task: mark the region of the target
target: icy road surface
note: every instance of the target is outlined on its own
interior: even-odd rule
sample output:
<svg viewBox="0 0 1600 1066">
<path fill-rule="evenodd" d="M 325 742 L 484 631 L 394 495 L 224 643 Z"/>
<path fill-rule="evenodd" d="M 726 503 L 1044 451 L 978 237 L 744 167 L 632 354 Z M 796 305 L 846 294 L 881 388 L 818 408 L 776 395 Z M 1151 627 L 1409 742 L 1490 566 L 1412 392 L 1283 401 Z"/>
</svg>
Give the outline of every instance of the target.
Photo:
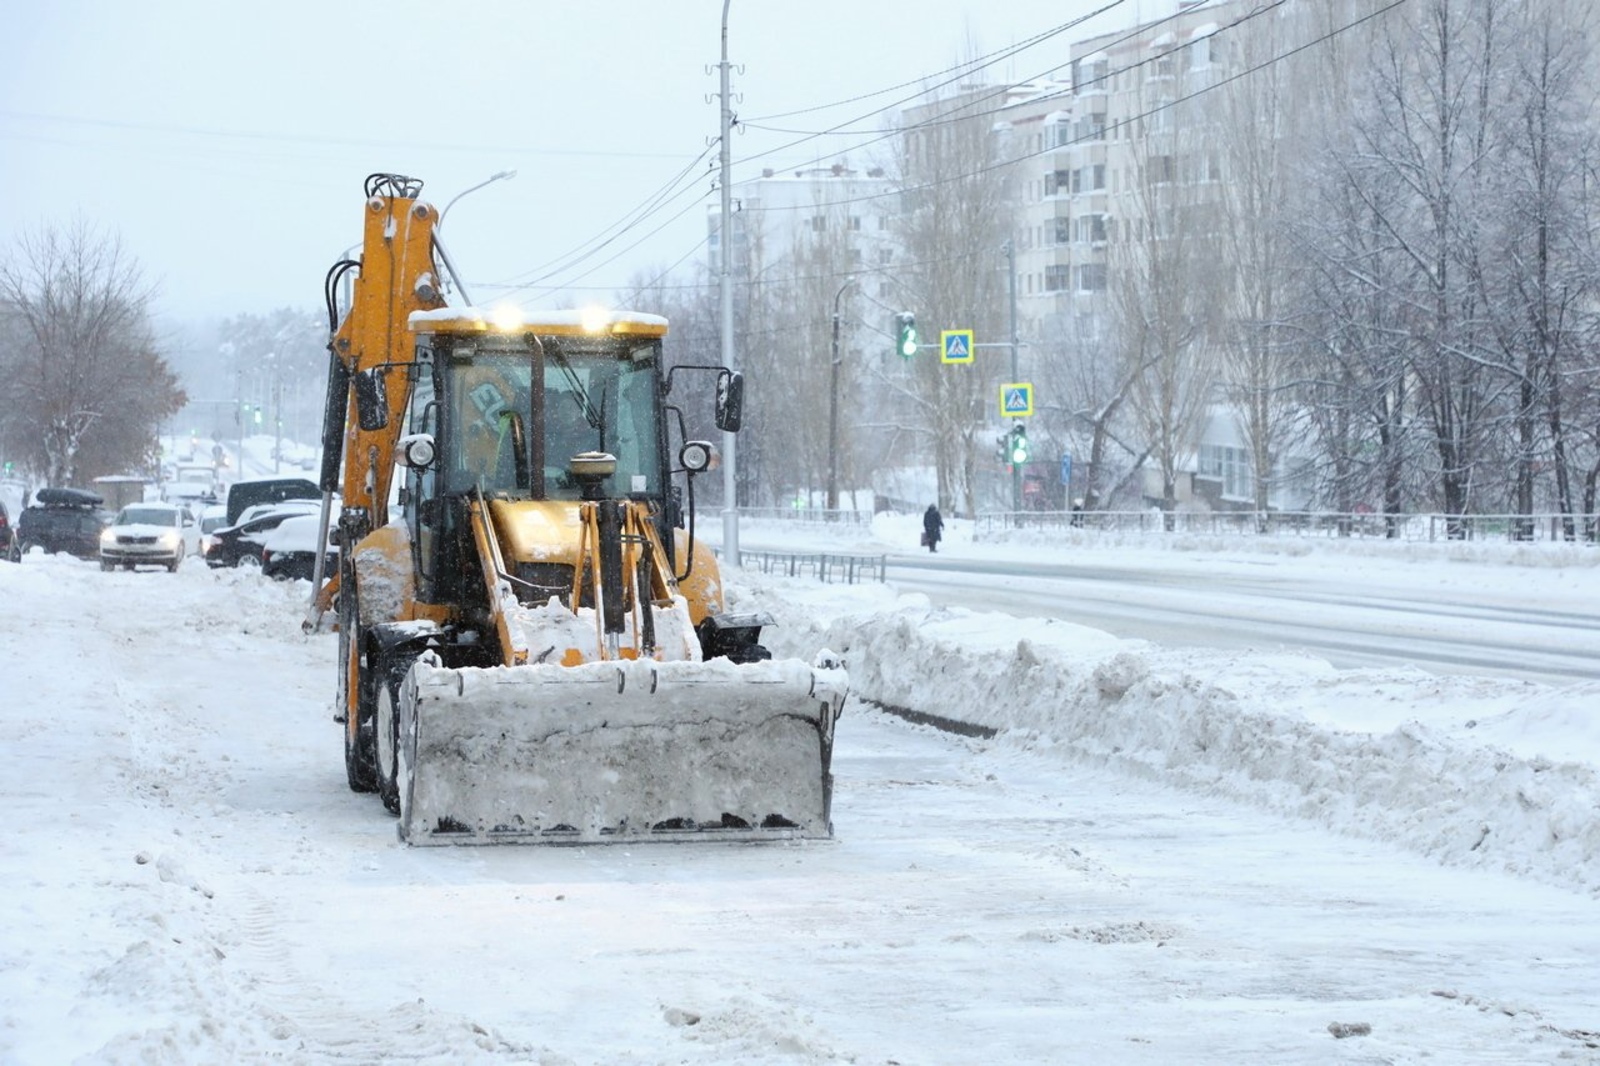
<svg viewBox="0 0 1600 1066">
<path fill-rule="evenodd" d="M 0 567 L 0 603 L 11 621 L 0 684 L 5 839 L 0 858 L 0 1063 L 974 1063 L 1579 1063 L 1600 1061 L 1600 860 L 1588 837 L 1574 854 L 1535 838 L 1593 799 L 1593 761 L 1529 772 L 1515 826 L 1487 805 L 1468 818 L 1492 824 L 1484 847 L 1453 841 L 1455 814 L 1375 807 L 1340 784 L 1365 780 L 1359 754 L 1343 756 L 1338 736 L 1285 710 L 1279 739 L 1318 751 L 1315 789 L 1262 763 L 1256 781 L 1208 787 L 1154 748 L 1099 759 L 1037 716 L 991 740 L 959 739 L 850 702 L 838 729 L 835 843 L 794 846 L 659 846 L 552 849 L 406 849 L 376 798 L 348 792 L 332 705 L 334 636 L 299 634 L 305 588 L 187 564 L 179 573 L 106 574 L 73 559 L 36 556 Z M 938 693 L 1001 692 L 1016 669 L 1041 670 L 1058 652 L 1007 617 L 986 624 L 1034 662 L 970 660 L 947 638 L 941 662 L 851 664 L 852 677 L 934 703 Z M 1122 655 L 1118 713 L 1181 733 L 1183 714 L 1247 715 L 1197 684 L 1186 703 L 1157 692 L 1163 661 L 1070 626 L 1063 643 Z M 1393 763 L 1394 793 L 1409 796 L 1453 765 L 1430 678 L 1417 673 L 1357 680 L 1396 722 L 1418 707 L 1437 723 L 1405 734 L 1417 764 Z M 1554 693 L 1523 683 L 1469 692 L 1489 729 L 1569 719 L 1574 751 L 1593 740 L 1575 713 L 1595 692 Z M 741 605 L 781 598 L 792 640 L 831 614 L 824 589 L 733 579 Z M 861 622 L 857 656 L 898 638 L 904 648 L 948 622 L 910 604 L 889 621 Z M 1340 678 L 1273 661 L 1255 667 L 1266 687 L 1337 686 Z M 1511 776 L 1533 763 L 1510 753 L 1498 757 Z"/>
</svg>

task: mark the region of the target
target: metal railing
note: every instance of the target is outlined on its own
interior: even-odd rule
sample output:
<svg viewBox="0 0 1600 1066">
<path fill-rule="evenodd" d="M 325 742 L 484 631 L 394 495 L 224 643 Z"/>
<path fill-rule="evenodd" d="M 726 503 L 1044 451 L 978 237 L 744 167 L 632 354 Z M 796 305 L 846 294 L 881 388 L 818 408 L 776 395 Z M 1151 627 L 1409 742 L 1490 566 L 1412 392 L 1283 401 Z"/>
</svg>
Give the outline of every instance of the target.
<svg viewBox="0 0 1600 1066">
<path fill-rule="evenodd" d="M 869 556 L 746 550 L 740 550 L 740 564 L 742 568 L 758 570 L 762 573 L 792 577 L 813 576 L 825 583 L 839 582 L 853 584 L 874 580 L 881 582 L 886 581 L 886 555 Z"/>
<path fill-rule="evenodd" d="M 975 539 L 1011 530 L 1074 530 L 1150 534 L 1289 536 L 1441 542 L 1452 540 L 1530 542 L 1596 542 L 1600 529 L 1600 516 L 1547 514 L 1523 515 L 1479 515 L 1411 514 L 1388 516 L 1370 513 L 1309 512 L 1168 512 L 1145 510 L 1141 511 L 1029 511 L 980 513 L 975 520 Z"/>
<path fill-rule="evenodd" d="M 763 508 L 741 507 L 739 513 L 741 519 L 768 519 L 813 524 L 827 524 L 858 527 L 867 527 L 871 525 L 874 513 L 863 510 L 855 510 L 812 508 Z"/>
</svg>

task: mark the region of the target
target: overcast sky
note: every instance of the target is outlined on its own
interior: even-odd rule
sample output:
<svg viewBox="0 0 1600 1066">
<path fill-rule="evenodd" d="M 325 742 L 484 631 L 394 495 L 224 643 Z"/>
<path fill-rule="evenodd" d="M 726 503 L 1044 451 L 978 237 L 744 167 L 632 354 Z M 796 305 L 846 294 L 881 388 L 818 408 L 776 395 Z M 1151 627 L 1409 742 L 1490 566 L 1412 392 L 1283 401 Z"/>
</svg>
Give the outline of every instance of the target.
<svg viewBox="0 0 1600 1066">
<path fill-rule="evenodd" d="M 157 314 L 180 319 L 320 305 L 323 274 L 359 235 L 363 178 L 376 170 L 410 174 L 426 181 L 424 196 L 439 206 L 499 170 L 518 172 L 459 201 L 446 220 L 445 240 L 478 304 L 555 269 L 561 293 L 537 286 L 518 297 L 530 309 L 608 298 L 631 279 L 704 257 L 705 205 L 712 203 L 722 0 L 370 2 L 289 0 L 249 5 L 222 0 L 53 0 L 6 5 L 7 62 L 0 66 L 0 240 L 9 254 L 20 231 L 82 220 L 118 235 L 159 288 Z M 739 119 L 799 131 L 822 130 L 872 115 L 853 129 L 877 131 L 884 117 L 872 113 L 914 94 L 916 86 L 967 57 L 999 51 L 1106 7 L 1115 9 L 993 66 L 996 79 L 1025 80 L 1065 64 L 1071 40 L 1170 12 L 1170 0 L 732 0 L 729 36 Z M 734 179 L 824 160 L 868 138 L 812 138 L 751 128 L 733 138 Z M 685 171 L 697 176 L 687 190 L 581 264 L 560 269 L 573 252 L 590 249 Z M 850 152 L 848 162 L 865 168 L 882 146 Z"/>
</svg>

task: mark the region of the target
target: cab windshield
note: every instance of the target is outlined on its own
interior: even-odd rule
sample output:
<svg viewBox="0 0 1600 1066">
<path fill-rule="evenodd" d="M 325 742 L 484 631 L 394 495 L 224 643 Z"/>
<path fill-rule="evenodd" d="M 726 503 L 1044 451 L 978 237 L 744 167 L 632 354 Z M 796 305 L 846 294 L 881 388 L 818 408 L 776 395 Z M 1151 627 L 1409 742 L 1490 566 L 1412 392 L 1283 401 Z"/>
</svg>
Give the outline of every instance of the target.
<svg viewBox="0 0 1600 1066">
<path fill-rule="evenodd" d="M 481 484 L 484 491 L 551 499 L 579 499 L 581 486 L 569 475 L 568 461 L 579 452 L 606 452 L 617 458 L 616 472 L 602 485 L 606 496 L 662 494 L 660 457 L 661 437 L 657 399 L 659 342 L 637 338 L 545 336 L 530 350 L 509 338 L 499 341 L 480 339 L 454 347 L 443 370 L 449 377 L 450 409 L 441 413 L 446 441 L 444 479 L 447 493 L 467 492 Z"/>
</svg>

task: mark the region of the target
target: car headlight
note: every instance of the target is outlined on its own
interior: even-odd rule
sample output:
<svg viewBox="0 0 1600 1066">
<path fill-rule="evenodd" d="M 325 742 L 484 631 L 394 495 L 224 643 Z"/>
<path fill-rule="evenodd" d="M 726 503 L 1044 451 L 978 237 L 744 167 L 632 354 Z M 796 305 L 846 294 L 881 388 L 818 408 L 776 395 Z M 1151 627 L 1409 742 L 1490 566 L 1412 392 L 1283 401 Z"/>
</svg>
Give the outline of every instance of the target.
<svg viewBox="0 0 1600 1066">
<path fill-rule="evenodd" d="M 116 533 L 110 528 L 102 531 L 100 538 L 100 542 L 102 546 L 110 546 L 116 544 Z"/>
<path fill-rule="evenodd" d="M 180 538 L 177 532 L 173 531 L 169 531 L 160 535 L 159 542 L 162 547 L 170 549 L 175 549 L 180 542 Z"/>
</svg>

